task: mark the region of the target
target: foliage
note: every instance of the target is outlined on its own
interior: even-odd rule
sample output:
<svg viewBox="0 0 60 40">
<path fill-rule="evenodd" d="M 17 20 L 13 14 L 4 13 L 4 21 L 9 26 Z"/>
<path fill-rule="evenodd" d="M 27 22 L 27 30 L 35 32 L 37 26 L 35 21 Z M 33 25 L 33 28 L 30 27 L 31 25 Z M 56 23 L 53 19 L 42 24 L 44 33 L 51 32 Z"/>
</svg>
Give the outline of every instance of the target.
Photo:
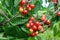
<svg viewBox="0 0 60 40">
<path fill-rule="evenodd" d="M 20 0 L 0 0 L 0 40 L 60 40 L 60 17 L 56 16 L 56 14 L 55 14 L 57 10 L 60 10 L 60 0 L 58 0 L 58 4 L 57 5 L 51 2 L 50 1 L 50 0 L 47 1 L 45 0 L 46 2 L 50 2 L 49 3 L 48 7 L 46 7 L 42 6 L 43 2 L 42 0 L 32 0 L 32 2 L 31 3 L 35 5 L 35 8 L 31 11 L 29 12 L 28 16 L 26 15 L 21 15 L 18 8 L 18 3 L 19 5 Z M 39 19 L 43 13 L 44 14 L 45 14 L 48 20 L 49 19 L 51 22 L 51 24 L 49 28 L 44 28 L 46 29 L 44 33 L 39 33 L 37 36 L 33 37 L 28 37 L 26 33 L 28 33 L 28 32 L 25 27 L 26 22 L 27 23 L 30 16 L 34 16 L 34 18 L 38 19 L 36 20 L 41 20 Z M 48 26 L 46 25 L 45 25 L 46 27 Z M 57 9 L 56 10 L 56 8 L 57 8 Z"/>
</svg>

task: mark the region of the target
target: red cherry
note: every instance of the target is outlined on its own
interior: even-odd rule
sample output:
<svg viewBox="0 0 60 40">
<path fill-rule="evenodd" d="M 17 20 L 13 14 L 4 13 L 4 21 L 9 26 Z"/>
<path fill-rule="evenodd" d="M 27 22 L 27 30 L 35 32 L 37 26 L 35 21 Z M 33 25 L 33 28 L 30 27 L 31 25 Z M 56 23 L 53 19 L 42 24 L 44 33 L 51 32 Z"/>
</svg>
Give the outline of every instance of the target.
<svg viewBox="0 0 60 40">
<path fill-rule="evenodd" d="M 26 2 L 27 1 L 23 0 L 19 3 L 22 5 L 26 3 Z"/>
<path fill-rule="evenodd" d="M 48 19 L 47 21 L 46 19 L 45 24 L 50 25 L 50 21 Z"/>
<path fill-rule="evenodd" d="M 32 20 L 29 20 L 29 23 L 32 23 Z"/>
<path fill-rule="evenodd" d="M 29 4 L 27 4 L 26 7 L 28 10 L 31 10 L 31 8 Z"/>
<path fill-rule="evenodd" d="M 59 16 L 60 16 L 60 12 L 57 12 L 56 15 Z"/>
<path fill-rule="evenodd" d="M 23 10 L 23 14 L 28 14 L 28 11 L 27 10 Z"/>
<path fill-rule="evenodd" d="M 37 35 L 33 32 L 31 35 L 33 37 Z"/>
<path fill-rule="evenodd" d="M 28 22 L 26 25 L 27 28 L 30 28 L 30 24 Z"/>
<path fill-rule="evenodd" d="M 28 9 L 30 12 L 31 8 L 31 7 L 29 7 Z"/>
<path fill-rule="evenodd" d="M 29 8 L 29 4 L 27 4 L 26 6 L 27 10 Z"/>
<path fill-rule="evenodd" d="M 50 1 L 56 4 L 58 4 L 58 0 L 52 0 Z"/>
<path fill-rule="evenodd" d="M 34 24 L 35 23 L 30 23 L 31 28 Z"/>
<path fill-rule="evenodd" d="M 55 2 L 57 0 L 51 0 L 51 2 Z"/>
<path fill-rule="evenodd" d="M 36 6 L 32 4 L 30 6 L 32 9 Z"/>
<path fill-rule="evenodd" d="M 46 16 L 44 15 L 42 15 L 40 19 L 43 21 L 45 21 L 46 20 Z"/>
<path fill-rule="evenodd" d="M 38 30 L 42 29 L 44 27 L 40 25 L 38 26 Z"/>
<path fill-rule="evenodd" d="M 39 26 L 40 24 L 37 20 L 35 23 L 36 26 Z"/>
<path fill-rule="evenodd" d="M 19 6 L 22 6 L 21 2 L 19 2 Z"/>
<path fill-rule="evenodd" d="M 34 18 L 35 17 L 30 17 L 30 21 L 31 19 L 33 22 Z"/>
<path fill-rule="evenodd" d="M 37 30 L 37 28 L 35 25 L 33 26 L 32 27 L 33 30 Z"/>
</svg>

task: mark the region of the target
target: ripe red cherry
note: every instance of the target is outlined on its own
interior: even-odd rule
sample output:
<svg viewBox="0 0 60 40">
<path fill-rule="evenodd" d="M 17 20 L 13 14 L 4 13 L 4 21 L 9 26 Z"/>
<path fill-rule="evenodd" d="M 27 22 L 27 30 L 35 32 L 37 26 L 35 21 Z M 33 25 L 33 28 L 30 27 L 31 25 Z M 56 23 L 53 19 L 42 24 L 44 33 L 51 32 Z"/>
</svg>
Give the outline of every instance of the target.
<svg viewBox="0 0 60 40">
<path fill-rule="evenodd" d="M 27 1 L 23 0 L 19 3 L 22 5 L 26 3 L 26 2 Z"/>
<path fill-rule="evenodd" d="M 32 23 L 34 21 L 30 20 L 29 19 L 29 23 Z"/>
<path fill-rule="evenodd" d="M 37 30 L 37 28 L 35 25 L 33 26 L 32 27 L 33 30 Z"/>
<path fill-rule="evenodd" d="M 23 14 L 28 14 L 28 11 L 27 10 L 23 10 Z"/>
<path fill-rule="evenodd" d="M 26 6 L 27 10 L 29 8 L 29 4 L 27 4 Z"/>
<path fill-rule="evenodd" d="M 30 21 L 31 19 L 33 22 L 34 18 L 35 17 L 30 17 Z"/>
<path fill-rule="evenodd" d="M 43 21 L 45 21 L 46 20 L 46 16 L 44 15 L 42 15 L 40 19 Z"/>
<path fill-rule="evenodd" d="M 37 20 L 35 23 L 36 26 L 39 26 L 40 24 Z"/>
<path fill-rule="evenodd" d="M 51 2 L 55 2 L 57 0 L 51 0 Z"/>
<path fill-rule="evenodd" d="M 31 8 L 31 7 L 29 7 L 28 9 L 30 12 Z"/>
<path fill-rule="evenodd" d="M 47 21 L 46 19 L 45 24 L 50 25 L 50 21 L 48 19 Z"/>
<path fill-rule="evenodd" d="M 38 30 L 42 29 L 44 27 L 40 25 L 38 26 Z"/>
<path fill-rule="evenodd" d="M 52 0 L 50 1 L 56 4 L 58 4 L 58 0 Z"/>
<path fill-rule="evenodd" d="M 37 35 L 33 32 L 31 35 L 33 37 Z"/>
<path fill-rule="evenodd" d="M 19 6 L 22 6 L 21 2 L 19 2 Z"/>
<path fill-rule="evenodd" d="M 60 16 L 60 12 L 57 12 L 56 15 L 59 16 Z"/>
<path fill-rule="evenodd" d="M 26 25 L 27 28 L 30 28 L 30 24 L 28 22 Z"/>
<path fill-rule="evenodd" d="M 31 28 L 34 24 L 35 23 L 30 23 Z"/>
<path fill-rule="evenodd" d="M 30 6 L 32 9 L 36 6 L 34 4 L 30 4 Z"/>
</svg>

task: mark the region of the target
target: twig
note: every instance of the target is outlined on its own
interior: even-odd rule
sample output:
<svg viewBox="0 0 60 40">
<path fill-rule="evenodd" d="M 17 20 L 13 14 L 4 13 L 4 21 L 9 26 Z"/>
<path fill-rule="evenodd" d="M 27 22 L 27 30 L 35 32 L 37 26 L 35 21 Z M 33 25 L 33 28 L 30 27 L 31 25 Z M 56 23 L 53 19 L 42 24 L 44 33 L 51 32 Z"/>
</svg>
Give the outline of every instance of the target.
<svg viewBox="0 0 60 40">
<path fill-rule="evenodd" d="M 8 20 L 3 23 L 3 25 L 4 25 L 11 21 L 12 19 L 17 18 L 15 17 L 19 15 L 17 12 L 17 14 Z"/>
<path fill-rule="evenodd" d="M 0 9 L 0 14 L 2 15 L 7 19 L 9 19 L 6 15 L 2 9 Z"/>
</svg>

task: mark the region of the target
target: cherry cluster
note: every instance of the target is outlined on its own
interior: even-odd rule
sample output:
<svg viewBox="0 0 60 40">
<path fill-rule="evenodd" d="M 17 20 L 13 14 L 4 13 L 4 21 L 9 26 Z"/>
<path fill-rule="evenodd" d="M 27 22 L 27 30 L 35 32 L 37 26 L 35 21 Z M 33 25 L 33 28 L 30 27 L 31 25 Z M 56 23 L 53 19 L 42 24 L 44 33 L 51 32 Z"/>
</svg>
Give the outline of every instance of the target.
<svg viewBox="0 0 60 40">
<path fill-rule="evenodd" d="M 31 4 L 25 0 L 21 0 L 19 4 L 19 10 L 21 14 L 28 14 L 28 11 L 30 11 L 36 6 L 33 4 Z"/>
<path fill-rule="evenodd" d="M 43 27 L 40 23 L 40 22 L 35 20 L 34 17 L 30 17 L 30 18 L 27 24 L 26 23 L 26 28 L 29 28 L 29 30 L 31 33 L 32 34 L 28 34 L 33 37 L 37 35 L 39 32 L 37 31 L 42 30 L 40 31 L 44 32 L 44 28 Z"/>
<path fill-rule="evenodd" d="M 50 25 L 50 21 L 45 18 L 47 17 L 43 14 L 40 19 L 44 24 Z"/>
<path fill-rule="evenodd" d="M 46 16 L 44 15 L 43 14 L 40 18 L 41 21 L 39 22 L 40 21 L 35 20 L 35 18 L 34 17 L 30 17 L 30 18 L 27 24 L 26 23 L 26 28 L 28 28 L 31 33 L 30 36 L 34 37 L 35 36 L 39 33 L 40 30 L 43 34 L 44 30 L 44 26 L 41 22 L 43 22 L 45 24 L 50 25 L 50 21 L 46 19 Z"/>
</svg>

